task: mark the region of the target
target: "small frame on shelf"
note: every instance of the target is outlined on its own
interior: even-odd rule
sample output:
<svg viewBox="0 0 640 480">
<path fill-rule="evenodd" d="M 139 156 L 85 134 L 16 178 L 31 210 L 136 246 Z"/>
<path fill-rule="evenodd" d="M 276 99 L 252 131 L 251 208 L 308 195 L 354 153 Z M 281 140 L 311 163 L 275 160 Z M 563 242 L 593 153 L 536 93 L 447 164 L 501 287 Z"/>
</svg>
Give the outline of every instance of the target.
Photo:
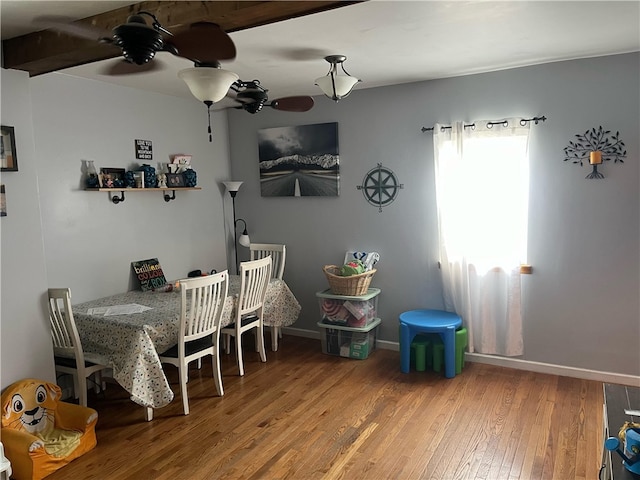
<svg viewBox="0 0 640 480">
<path fill-rule="evenodd" d="M 171 188 L 178 187 L 176 188 L 185 187 L 185 180 L 183 174 L 178 174 L 168 173 L 167 176 L 167 187 Z"/>
<path fill-rule="evenodd" d="M 145 184 L 144 173 L 143 171 L 135 171 L 137 172 L 133 172 L 133 176 L 135 183 L 135 188 L 145 188 Z"/>
<path fill-rule="evenodd" d="M 2 125 L 0 128 L 1 132 L 0 139 L 0 147 L 1 171 L 18 171 L 17 157 L 15 141 L 15 136 L 14 127 Z"/>
<path fill-rule="evenodd" d="M 99 176 L 100 187 L 105 188 L 117 188 L 124 187 L 125 183 L 125 168 L 101 168 L 101 172 Z"/>
</svg>

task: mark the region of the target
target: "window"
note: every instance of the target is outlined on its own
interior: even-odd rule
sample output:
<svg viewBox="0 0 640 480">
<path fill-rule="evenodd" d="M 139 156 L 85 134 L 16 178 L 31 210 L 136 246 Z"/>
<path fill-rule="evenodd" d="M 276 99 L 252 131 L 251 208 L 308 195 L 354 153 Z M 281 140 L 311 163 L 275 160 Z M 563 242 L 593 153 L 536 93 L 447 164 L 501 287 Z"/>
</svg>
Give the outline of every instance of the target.
<svg viewBox="0 0 640 480">
<path fill-rule="evenodd" d="M 515 356 L 523 354 L 523 349 L 519 265 L 526 262 L 529 179 L 528 144 L 529 124 L 522 125 L 518 119 L 510 119 L 504 122 L 475 122 L 473 127 L 458 122 L 449 127 L 434 126 L 434 149 L 437 205 L 439 226 L 440 258 L 445 308 L 461 315 L 469 336 L 469 352 Z"/>
<path fill-rule="evenodd" d="M 526 253 L 529 168 L 527 150 L 528 135 L 498 136 L 476 136 L 472 134 L 464 137 L 461 152 L 457 151 L 452 140 L 445 140 L 440 147 L 437 180 L 438 203 L 441 217 L 442 241 L 449 260 L 461 260 L 464 256 L 481 274 L 497 266 L 506 270 L 526 262 Z"/>
</svg>

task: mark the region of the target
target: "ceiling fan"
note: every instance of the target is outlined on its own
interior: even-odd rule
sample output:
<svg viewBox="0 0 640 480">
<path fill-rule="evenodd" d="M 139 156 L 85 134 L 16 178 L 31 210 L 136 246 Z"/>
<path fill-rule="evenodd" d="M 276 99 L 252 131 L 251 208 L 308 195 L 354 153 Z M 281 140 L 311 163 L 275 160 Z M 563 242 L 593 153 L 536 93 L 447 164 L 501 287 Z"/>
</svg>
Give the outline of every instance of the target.
<svg viewBox="0 0 640 480">
<path fill-rule="evenodd" d="M 37 23 L 71 35 L 96 41 L 100 43 L 117 47 L 121 50 L 123 59 L 107 68 L 104 73 L 108 75 L 118 75 L 151 71 L 161 68 L 160 64 L 153 60 L 157 52 L 167 52 L 191 61 L 197 66 L 220 68 L 219 61 L 235 59 L 236 49 L 231 37 L 218 25 L 210 22 L 193 23 L 190 27 L 175 34 L 162 27 L 155 15 L 144 10 L 128 17 L 126 23 L 116 27 L 110 32 L 103 29 L 72 22 L 67 17 L 53 16 L 43 16 L 36 19 Z M 151 18 L 151 25 L 147 24 L 146 16 Z"/>
<path fill-rule="evenodd" d="M 293 112 L 305 112 L 311 109 L 314 105 L 314 101 L 312 97 L 308 96 L 295 96 L 278 98 L 269 102 L 268 94 L 268 90 L 261 85 L 259 80 L 246 81 L 238 80 L 231 85 L 230 89 L 236 92 L 234 100 L 240 104 L 234 108 L 242 109 L 252 114 L 259 112 L 266 106 L 277 110 Z"/>
<path fill-rule="evenodd" d="M 217 24 L 210 22 L 197 22 L 174 34 L 162 27 L 156 16 L 146 11 L 141 11 L 128 17 L 126 23 L 115 27 L 111 32 L 77 23 L 56 16 L 39 17 L 36 21 L 49 27 L 72 35 L 93 40 L 120 48 L 123 58 L 103 72 L 108 75 L 118 75 L 152 71 L 162 67 L 157 61 L 152 61 L 158 52 L 168 52 L 176 56 L 191 60 L 194 64 L 194 68 L 182 69 L 177 75 L 186 82 L 192 94 L 207 106 L 209 141 L 212 141 L 210 107 L 226 95 L 232 83 L 239 79 L 235 73 L 221 69 L 220 60 L 233 60 L 236 55 L 235 45 L 229 35 Z M 151 25 L 146 24 L 145 15 L 151 18 Z"/>
<path fill-rule="evenodd" d="M 194 63 L 194 68 L 185 69 L 178 72 L 178 76 L 184 80 L 194 96 L 207 106 L 209 140 L 212 141 L 210 110 L 212 104 L 224 98 L 230 89 L 236 93 L 235 98 L 241 108 L 251 113 L 258 113 L 265 105 L 281 111 L 306 112 L 315 105 L 311 96 L 297 96 L 280 98 L 269 102 L 267 91 L 257 79 L 249 82 L 241 81 L 235 73 L 221 69 L 220 60 L 233 60 L 236 55 L 236 48 L 231 38 L 219 25 L 209 22 L 198 22 L 173 34 L 162 26 L 155 15 L 146 11 L 141 11 L 128 17 L 125 23 L 114 28 L 112 32 L 71 21 L 67 18 L 56 16 L 38 17 L 37 22 L 59 31 L 120 48 L 123 58 L 107 68 L 104 73 L 108 75 L 120 75 L 157 70 L 163 66 L 154 58 L 158 52 L 168 52 L 176 56 L 187 59 Z M 147 24 L 146 17 L 151 18 L 151 25 Z"/>
</svg>

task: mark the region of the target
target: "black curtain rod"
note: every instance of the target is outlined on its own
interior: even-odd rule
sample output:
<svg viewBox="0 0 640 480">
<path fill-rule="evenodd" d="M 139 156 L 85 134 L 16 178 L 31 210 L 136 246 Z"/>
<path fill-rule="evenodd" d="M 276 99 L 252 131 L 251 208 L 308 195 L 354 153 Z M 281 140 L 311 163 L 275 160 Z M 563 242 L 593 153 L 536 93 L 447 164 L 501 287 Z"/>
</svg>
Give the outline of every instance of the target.
<svg viewBox="0 0 640 480">
<path fill-rule="evenodd" d="M 519 123 L 523 126 L 529 122 L 533 122 L 537 125 L 540 122 L 546 121 L 546 116 L 539 117 L 535 117 L 528 119 L 521 119 Z M 489 129 L 494 125 L 501 125 L 508 126 L 508 122 L 505 120 L 501 121 L 493 122 L 486 122 Z M 422 127 L 421 131 L 424 132 L 429 131 L 433 131 L 435 127 Z M 475 128 L 475 123 L 470 124 L 465 124 L 463 128 Z M 451 126 L 444 126 L 440 129 L 451 129 Z"/>
</svg>

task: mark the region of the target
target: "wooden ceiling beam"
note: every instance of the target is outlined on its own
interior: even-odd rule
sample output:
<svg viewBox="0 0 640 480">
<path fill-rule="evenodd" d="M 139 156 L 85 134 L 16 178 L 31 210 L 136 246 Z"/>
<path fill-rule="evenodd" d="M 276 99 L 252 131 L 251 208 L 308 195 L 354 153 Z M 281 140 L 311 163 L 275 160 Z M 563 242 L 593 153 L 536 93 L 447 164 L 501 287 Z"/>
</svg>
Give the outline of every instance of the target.
<svg viewBox="0 0 640 480">
<path fill-rule="evenodd" d="M 147 11 L 154 14 L 162 26 L 175 34 L 193 23 L 203 21 L 218 23 L 226 32 L 232 32 L 333 9 L 357 3 L 359 1 L 145 1 L 73 22 L 75 24 L 94 27 L 100 30 L 110 31 L 115 27 L 126 22 L 127 17 L 140 11 Z M 30 76 L 34 76 L 71 67 L 116 57 L 122 54 L 117 47 L 73 36 L 53 30 L 44 30 L 3 41 L 3 68 L 27 71 Z"/>
</svg>

